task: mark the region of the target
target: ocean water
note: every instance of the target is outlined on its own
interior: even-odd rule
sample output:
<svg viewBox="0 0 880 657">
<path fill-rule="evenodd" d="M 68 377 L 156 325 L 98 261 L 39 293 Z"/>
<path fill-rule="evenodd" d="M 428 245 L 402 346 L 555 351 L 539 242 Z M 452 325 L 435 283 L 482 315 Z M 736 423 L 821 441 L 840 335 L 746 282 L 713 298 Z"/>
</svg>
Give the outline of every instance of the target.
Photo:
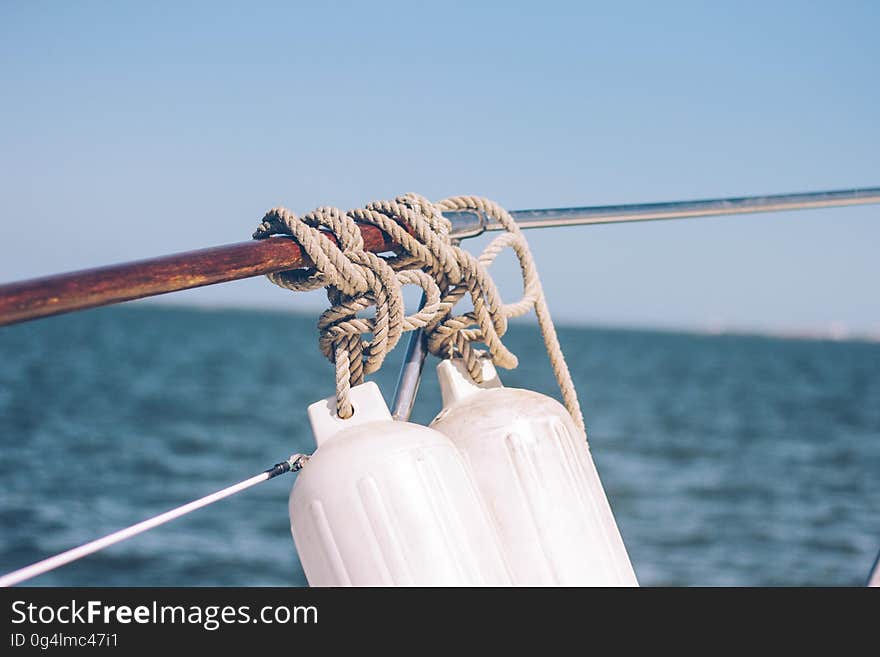
<svg viewBox="0 0 880 657">
<path fill-rule="evenodd" d="M 560 337 L 584 406 L 592 451 L 641 584 L 647 585 L 863 585 L 880 543 L 880 345 L 873 344 L 561 327 Z M 205 311 L 137 305 L 91 311 L 0 329 L 0 570 L 6 572 L 153 515 L 261 471 L 294 451 L 311 451 L 305 405 L 332 393 L 332 368 L 317 351 L 314 317 L 254 311 Z M 171 585 L 305 585 L 289 531 L 286 500 L 294 477 L 289 474 L 33 581 L 34 585 L 166 586 Z M 514 324 L 506 341 L 523 363 L 516 371 L 501 373 L 506 384 L 557 393 L 535 327 Z M 414 419 L 425 423 L 438 411 L 438 388 L 429 362 Z M 375 379 L 390 399 L 402 353 L 400 348 Z"/>
</svg>

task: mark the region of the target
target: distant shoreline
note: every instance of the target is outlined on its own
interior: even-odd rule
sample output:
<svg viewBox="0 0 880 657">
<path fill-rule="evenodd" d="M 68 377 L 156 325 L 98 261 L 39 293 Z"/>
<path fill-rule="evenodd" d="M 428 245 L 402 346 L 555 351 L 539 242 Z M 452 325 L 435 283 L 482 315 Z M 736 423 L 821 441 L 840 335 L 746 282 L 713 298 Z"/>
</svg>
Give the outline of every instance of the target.
<svg viewBox="0 0 880 657">
<path fill-rule="evenodd" d="M 604 322 L 597 321 L 580 323 L 562 320 L 556 322 L 558 329 L 661 333 L 699 336 L 704 337 L 749 337 L 804 341 L 829 342 L 850 342 L 876 344 L 880 343 L 880 332 L 850 331 L 839 325 L 832 325 L 825 329 L 817 328 L 768 328 L 714 324 L 709 326 L 645 325 Z M 268 307 L 260 305 L 237 305 L 171 302 L 148 299 L 130 302 L 117 307 L 144 309 L 157 309 L 199 312 L 236 313 L 250 313 L 288 315 L 315 319 L 318 313 L 310 309 Z M 529 324 L 528 318 L 514 319 L 513 324 Z"/>
</svg>

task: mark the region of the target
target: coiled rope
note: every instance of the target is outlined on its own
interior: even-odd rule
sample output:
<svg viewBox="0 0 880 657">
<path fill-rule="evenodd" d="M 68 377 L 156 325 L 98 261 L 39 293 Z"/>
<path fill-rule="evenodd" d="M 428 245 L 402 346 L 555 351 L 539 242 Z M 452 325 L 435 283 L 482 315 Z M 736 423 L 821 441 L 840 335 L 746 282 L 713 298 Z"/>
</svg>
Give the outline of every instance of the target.
<svg viewBox="0 0 880 657">
<path fill-rule="evenodd" d="M 578 427 L 585 432 L 584 421 L 571 377 L 564 359 L 529 245 L 510 214 L 496 202 L 475 196 L 456 196 L 434 203 L 416 194 L 407 194 L 390 201 L 377 201 L 347 212 L 324 206 L 300 217 L 284 208 L 273 208 L 264 217 L 253 238 L 261 239 L 280 234 L 294 237 L 314 264 L 312 269 L 287 271 L 267 275 L 274 284 L 297 291 L 326 288 L 331 306 L 318 320 L 320 350 L 335 365 L 337 414 L 344 419 L 353 415 L 349 388 L 363 382 L 364 376 L 379 369 L 404 332 L 424 328 L 429 351 L 440 358 L 461 357 L 475 382 L 482 383 L 480 360 L 486 353 L 473 345 L 483 343 L 495 365 L 508 369 L 516 368 L 518 359 L 502 342 L 510 318 L 522 316 L 534 308 L 552 368 L 566 407 Z M 506 231 L 491 241 L 478 258 L 456 245 L 450 237 L 451 225 L 442 212 L 478 212 L 502 225 Z M 523 297 L 514 303 L 504 303 L 488 269 L 500 252 L 511 247 L 519 261 L 523 282 Z M 393 257 L 382 257 L 365 250 L 358 223 L 374 225 L 386 233 L 400 248 Z M 419 312 L 408 316 L 404 313 L 402 286 L 415 285 L 424 289 L 426 300 Z M 454 306 L 467 295 L 474 310 L 455 315 Z M 375 307 L 374 317 L 357 316 L 370 307 Z M 329 230 L 336 238 L 336 245 L 323 234 Z"/>
</svg>

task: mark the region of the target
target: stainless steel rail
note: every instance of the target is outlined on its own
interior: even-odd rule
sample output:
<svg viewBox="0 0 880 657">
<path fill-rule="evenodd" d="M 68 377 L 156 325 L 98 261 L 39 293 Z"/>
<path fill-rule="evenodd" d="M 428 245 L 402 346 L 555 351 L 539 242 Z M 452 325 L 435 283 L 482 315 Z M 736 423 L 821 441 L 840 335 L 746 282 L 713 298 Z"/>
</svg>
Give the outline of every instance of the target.
<svg viewBox="0 0 880 657">
<path fill-rule="evenodd" d="M 746 197 L 653 203 L 547 209 L 518 210 L 510 213 L 521 228 L 526 229 L 693 218 L 834 207 L 880 203 L 880 187 L 870 188 Z M 463 212 L 447 215 L 453 223 L 453 235 L 461 239 L 478 235 L 486 231 L 502 230 L 500 224 L 488 220 L 477 213 Z"/>
</svg>

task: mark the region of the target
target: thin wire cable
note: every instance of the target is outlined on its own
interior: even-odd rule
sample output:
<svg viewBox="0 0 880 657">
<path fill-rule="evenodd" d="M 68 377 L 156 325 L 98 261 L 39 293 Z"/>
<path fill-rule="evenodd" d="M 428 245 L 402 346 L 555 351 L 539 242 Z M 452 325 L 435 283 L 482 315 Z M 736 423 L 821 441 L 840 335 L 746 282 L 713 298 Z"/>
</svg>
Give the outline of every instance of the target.
<svg viewBox="0 0 880 657">
<path fill-rule="evenodd" d="M 187 514 L 245 490 L 285 472 L 299 470 L 305 458 L 301 455 L 294 455 L 287 462 L 283 462 L 255 476 L 166 512 L 110 534 L 12 572 L 0 577 L 0 587 L 10 587 L 65 565 L 128 539 Z"/>
</svg>

